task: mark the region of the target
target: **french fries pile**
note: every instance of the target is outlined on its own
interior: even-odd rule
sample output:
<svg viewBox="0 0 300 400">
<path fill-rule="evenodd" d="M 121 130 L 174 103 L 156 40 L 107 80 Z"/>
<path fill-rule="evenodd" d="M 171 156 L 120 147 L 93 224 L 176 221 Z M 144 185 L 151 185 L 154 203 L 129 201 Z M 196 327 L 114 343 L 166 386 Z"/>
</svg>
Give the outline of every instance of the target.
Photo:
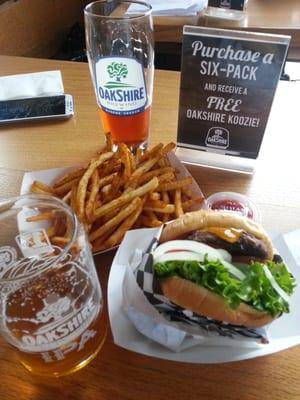
<svg viewBox="0 0 300 400">
<path fill-rule="evenodd" d="M 31 187 L 31 193 L 38 193 L 49 194 L 59 197 L 69 204 L 85 227 L 92 245 L 93 253 L 117 246 L 123 238 L 127 230 L 132 228 L 149 227 L 157 227 L 168 221 L 180 216 L 191 209 L 194 204 L 203 202 L 203 197 L 192 198 L 192 193 L 189 187 L 193 179 L 189 177 L 176 179 L 176 171 L 170 164 L 167 154 L 174 149 L 175 144 L 171 143 L 164 145 L 160 143 L 143 154 L 139 150 L 134 156 L 125 144 L 120 144 L 116 152 L 112 152 L 112 142 L 108 135 L 106 147 L 85 167 L 79 168 L 67 174 L 58 180 L 50 187 L 38 181 L 34 181 Z M 68 232 L 60 232 L 59 236 L 53 229 L 48 233 L 55 243 L 64 243 L 68 238 Z"/>
</svg>

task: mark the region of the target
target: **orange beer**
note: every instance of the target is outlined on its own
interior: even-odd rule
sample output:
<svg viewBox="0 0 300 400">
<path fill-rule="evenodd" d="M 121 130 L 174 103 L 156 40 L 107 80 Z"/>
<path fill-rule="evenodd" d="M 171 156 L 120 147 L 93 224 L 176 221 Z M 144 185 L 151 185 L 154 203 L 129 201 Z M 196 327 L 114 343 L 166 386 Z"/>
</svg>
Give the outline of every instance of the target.
<svg viewBox="0 0 300 400">
<path fill-rule="evenodd" d="M 102 123 L 104 132 L 107 133 L 111 133 L 112 138 L 114 143 L 119 143 L 123 142 L 132 147 L 136 147 L 142 143 L 147 142 L 149 130 L 149 125 L 151 109 L 151 105 L 142 112 L 132 115 L 126 116 L 122 115 L 122 116 L 110 114 L 99 108 L 98 112 Z"/>
<path fill-rule="evenodd" d="M 30 371 L 40 375 L 55 376 L 63 376 L 81 369 L 95 357 L 102 346 L 106 337 L 107 323 L 97 288 L 93 287 L 91 283 L 91 277 L 77 264 L 71 262 L 59 268 L 53 267 L 43 275 L 32 280 L 30 284 L 11 292 L 6 299 L 5 306 L 5 316 L 6 334 L 10 336 L 10 343 L 16 347 L 20 362 Z"/>
<path fill-rule="evenodd" d="M 134 151 L 140 148 L 141 150 L 146 149 L 149 132 L 149 125 L 153 88 L 154 62 L 154 45 L 152 13 L 151 6 L 141 1 L 127 0 L 125 8 L 122 0 L 115 0 L 112 8 L 110 0 L 102 0 L 93 2 L 86 6 L 84 12 L 87 55 L 91 74 L 104 133 L 110 133 L 116 148 L 119 143 L 125 143 Z M 128 13 L 128 9 L 135 11 Z"/>
</svg>

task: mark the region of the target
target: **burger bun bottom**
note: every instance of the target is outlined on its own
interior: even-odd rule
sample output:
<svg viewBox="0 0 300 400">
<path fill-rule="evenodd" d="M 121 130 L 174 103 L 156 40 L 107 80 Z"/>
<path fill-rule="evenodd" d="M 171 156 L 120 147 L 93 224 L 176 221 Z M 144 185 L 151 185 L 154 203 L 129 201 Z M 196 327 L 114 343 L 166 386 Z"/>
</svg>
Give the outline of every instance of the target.
<svg viewBox="0 0 300 400">
<path fill-rule="evenodd" d="M 275 320 L 272 316 L 265 312 L 261 312 L 242 302 L 236 309 L 231 309 L 224 299 L 220 296 L 212 292 L 201 286 L 199 286 L 194 283 L 176 276 L 162 279 L 159 280 L 160 286 L 164 295 L 171 301 L 182 308 L 190 310 L 196 314 L 232 324 L 255 328 L 264 326 Z"/>
</svg>

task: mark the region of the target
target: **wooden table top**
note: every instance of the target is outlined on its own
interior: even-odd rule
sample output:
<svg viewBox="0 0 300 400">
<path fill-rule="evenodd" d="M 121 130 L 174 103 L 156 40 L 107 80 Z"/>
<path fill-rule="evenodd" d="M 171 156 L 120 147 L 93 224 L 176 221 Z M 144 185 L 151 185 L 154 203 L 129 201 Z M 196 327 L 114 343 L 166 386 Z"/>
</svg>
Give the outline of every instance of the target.
<svg viewBox="0 0 300 400">
<path fill-rule="evenodd" d="M 47 379 L 31 375 L 20 366 L 9 346 L 0 339 L 0 400 L 15 399 L 46 400 L 75 399 L 131 399 L 224 399 L 263 400 L 299 399 L 300 393 L 300 345 L 272 355 L 255 359 L 232 363 L 209 365 L 198 365 L 179 363 L 151 358 L 127 351 L 114 345 L 110 330 L 105 345 L 95 360 L 80 372 L 62 379 Z M 87 161 L 104 142 L 96 111 L 96 104 L 87 65 L 75 63 L 1 56 L 0 61 L 0 75 L 47 70 L 61 69 L 66 93 L 73 94 L 75 102 L 75 116 L 68 121 L 13 126 L 0 128 L 0 197 L 18 194 L 22 177 L 24 171 L 63 166 Z M 285 232 L 299 228 L 300 210 L 299 155 L 300 138 L 298 134 L 299 118 L 298 104 L 299 82 L 282 82 L 278 89 L 255 173 L 251 176 L 201 167 L 189 167 L 198 182 L 205 196 L 217 191 L 236 191 L 247 194 L 257 203 L 261 210 L 264 224 L 267 229 Z M 153 106 L 151 144 L 176 140 L 178 105 L 179 76 L 178 72 L 156 71 Z M 114 254 L 109 253 L 95 258 L 102 286 L 105 293 L 109 270 Z"/>
<path fill-rule="evenodd" d="M 298 0 L 249 0 L 247 8 L 243 18 L 238 20 L 230 20 L 208 17 L 200 13 L 196 16 L 183 16 L 179 17 L 173 16 L 166 16 L 154 17 L 155 31 L 155 38 L 156 42 L 169 42 L 182 43 L 182 29 L 183 25 L 196 25 L 232 29 L 256 31 L 270 33 L 292 35 L 289 54 L 289 59 L 294 60 L 299 60 L 300 56 L 300 6 Z"/>
</svg>

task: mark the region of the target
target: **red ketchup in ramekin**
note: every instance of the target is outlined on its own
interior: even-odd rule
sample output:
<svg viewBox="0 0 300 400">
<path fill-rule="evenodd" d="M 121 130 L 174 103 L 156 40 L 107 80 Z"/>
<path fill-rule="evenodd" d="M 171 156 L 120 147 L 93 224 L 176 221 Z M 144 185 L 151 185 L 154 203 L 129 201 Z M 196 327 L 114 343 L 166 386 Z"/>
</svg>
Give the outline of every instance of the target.
<svg viewBox="0 0 300 400">
<path fill-rule="evenodd" d="M 206 205 L 208 209 L 217 210 L 223 211 L 231 213 L 235 213 L 253 220 L 256 222 L 260 223 L 261 219 L 260 212 L 257 206 L 247 197 L 239 193 L 231 192 L 219 192 L 209 196 L 206 200 Z"/>
</svg>

